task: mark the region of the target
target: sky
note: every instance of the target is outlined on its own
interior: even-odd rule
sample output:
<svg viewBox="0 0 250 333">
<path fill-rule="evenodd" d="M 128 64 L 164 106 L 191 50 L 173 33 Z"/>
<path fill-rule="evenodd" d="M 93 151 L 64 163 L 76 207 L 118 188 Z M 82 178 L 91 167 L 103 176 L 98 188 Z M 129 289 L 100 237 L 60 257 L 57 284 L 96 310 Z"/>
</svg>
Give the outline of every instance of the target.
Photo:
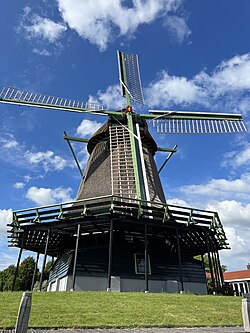
<svg viewBox="0 0 250 333">
<path fill-rule="evenodd" d="M 0 38 L 2 42 L 0 57 L 0 90 L 5 85 L 58 97 L 99 103 L 110 110 L 122 109 L 126 103 L 120 95 L 116 50 L 138 54 L 145 102 L 144 106 L 137 105 L 134 110 L 145 113 L 150 109 L 222 112 L 229 113 L 242 113 L 246 126 L 250 129 L 250 46 L 249 42 L 250 20 L 250 1 L 216 0 L 205 1 L 189 0 L 55 0 L 18 1 L 1 0 Z M 69 201 L 75 198 L 81 177 L 72 157 L 67 142 L 62 138 L 65 130 L 69 136 L 90 137 L 106 118 L 102 116 L 82 115 L 66 112 L 0 104 L 0 271 L 17 261 L 18 249 L 7 247 L 7 223 L 10 223 L 13 210 Z M 220 250 L 221 262 L 230 270 L 243 270 L 250 261 L 250 133 L 222 134 L 157 135 L 149 124 L 150 130 L 159 147 L 172 147 L 177 143 L 178 149 L 160 174 L 167 202 L 203 209 L 218 211 L 232 250 Z M 85 144 L 75 143 L 74 148 L 83 170 L 88 157 Z M 159 167 L 167 156 L 163 153 L 156 153 L 156 162 Z M 25 251 L 24 257 L 31 254 Z"/>
</svg>

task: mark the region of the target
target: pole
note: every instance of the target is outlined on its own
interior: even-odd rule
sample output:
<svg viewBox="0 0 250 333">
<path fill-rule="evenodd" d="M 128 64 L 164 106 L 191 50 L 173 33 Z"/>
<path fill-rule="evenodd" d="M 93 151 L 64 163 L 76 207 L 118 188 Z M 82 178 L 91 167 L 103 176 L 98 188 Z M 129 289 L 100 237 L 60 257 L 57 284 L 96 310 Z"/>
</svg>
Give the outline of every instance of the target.
<svg viewBox="0 0 250 333">
<path fill-rule="evenodd" d="M 77 260 L 79 244 L 80 234 L 81 225 L 79 224 L 78 223 L 77 230 L 77 235 L 76 239 L 75 254 L 74 259 L 73 274 L 72 291 L 76 290 L 75 289 L 76 272 Z"/>
<path fill-rule="evenodd" d="M 148 274 L 148 267 L 149 269 L 148 260 L 148 246 L 147 229 L 147 224 L 145 221 L 144 228 L 144 243 L 145 257 L 144 262 L 145 260 L 145 293 L 149 292 Z"/>
<path fill-rule="evenodd" d="M 107 291 L 111 291 L 111 277 L 112 265 L 112 261 L 113 243 L 113 218 L 111 218 L 110 225 L 110 229 L 109 246 L 108 264 L 108 278 Z"/>
<path fill-rule="evenodd" d="M 224 278 L 224 277 L 220 261 L 219 253 L 217 249 L 216 252 L 217 258 L 219 271 L 220 273 L 220 275 L 222 287 L 223 290 Z"/>
<path fill-rule="evenodd" d="M 212 283 L 213 295 L 215 292 L 215 284 L 213 272 L 212 261 L 211 263 L 210 249 L 209 242 L 208 233 L 206 230 L 206 240 L 207 244 L 208 256 L 209 263 L 210 273 L 212 281 Z"/>
<path fill-rule="evenodd" d="M 179 278 L 180 278 L 181 288 L 180 292 L 181 294 L 184 290 L 184 287 L 182 273 L 182 268 L 181 255 L 181 251 L 179 237 L 179 231 L 177 227 L 176 229 L 176 236 L 177 246 L 178 262 Z"/>
<path fill-rule="evenodd" d="M 35 280 L 37 269 L 39 259 L 39 255 L 41 254 L 37 253 L 37 254 L 34 270 L 32 280 L 31 286 L 30 290 L 32 291 L 34 287 Z"/>
<path fill-rule="evenodd" d="M 18 270 L 20 263 L 21 258 L 23 250 L 24 240 L 24 234 L 23 232 L 22 238 L 21 247 L 20 249 L 18 258 L 15 272 L 12 285 L 11 291 L 13 292 L 15 287 L 16 281 L 18 274 Z"/>
<path fill-rule="evenodd" d="M 39 287 L 39 291 L 42 291 L 42 285 L 44 272 L 47 256 L 48 245 L 50 236 L 50 229 L 48 229 L 46 241 L 45 250 L 43 263 L 40 279 Z"/>
</svg>

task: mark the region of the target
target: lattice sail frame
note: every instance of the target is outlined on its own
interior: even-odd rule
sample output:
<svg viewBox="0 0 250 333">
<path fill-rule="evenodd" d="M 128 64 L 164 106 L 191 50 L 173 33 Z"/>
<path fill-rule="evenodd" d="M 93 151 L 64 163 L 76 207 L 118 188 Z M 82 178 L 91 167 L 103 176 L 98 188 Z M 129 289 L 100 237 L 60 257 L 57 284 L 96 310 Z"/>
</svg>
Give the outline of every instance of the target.
<svg viewBox="0 0 250 333">
<path fill-rule="evenodd" d="M 159 134 L 216 134 L 242 132 L 246 132 L 247 130 L 245 125 L 240 114 L 230 114 L 203 112 L 196 112 L 174 111 L 167 111 L 149 110 L 150 116 L 145 115 L 145 118 L 152 119 L 152 124 L 153 126 Z"/>
<path fill-rule="evenodd" d="M 104 107 L 101 105 L 96 103 L 82 102 L 82 101 L 63 98 L 42 94 L 38 93 L 30 92 L 13 87 L 9 86 L 4 86 L 0 93 L 0 101 L 4 103 L 17 104 L 21 104 L 31 106 L 47 108 L 58 109 L 65 111 L 80 112 L 89 112 L 93 111 L 96 112 L 101 111 L 105 112 Z"/>
<path fill-rule="evenodd" d="M 130 54 L 119 51 L 117 51 L 118 63 L 119 71 L 119 75 L 121 91 L 122 96 L 126 97 L 128 95 L 134 101 L 138 103 L 144 104 L 144 100 L 141 82 L 140 75 L 138 57 L 138 55 L 134 54 Z"/>
</svg>

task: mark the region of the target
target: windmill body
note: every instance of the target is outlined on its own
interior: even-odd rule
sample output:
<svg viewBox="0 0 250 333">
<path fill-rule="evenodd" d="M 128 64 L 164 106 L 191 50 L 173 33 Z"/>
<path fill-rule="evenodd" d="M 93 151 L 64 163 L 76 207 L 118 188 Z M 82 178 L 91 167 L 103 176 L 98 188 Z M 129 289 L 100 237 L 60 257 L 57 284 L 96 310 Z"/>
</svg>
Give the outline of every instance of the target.
<svg viewBox="0 0 250 333">
<path fill-rule="evenodd" d="M 20 247 L 17 269 L 24 249 L 37 252 L 37 261 L 40 254 L 44 254 L 43 267 L 39 287 L 42 288 L 43 271 L 48 255 L 56 258 L 51 270 L 48 285 L 48 291 L 81 290 L 136 291 L 169 292 L 191 292 L 203 294 L 207 293 L 203 256 L 208 254 L 213 290 L 221 292 L 223 285 L 223 278 L 219 257 L 219 250 L 228 248 L 227 240 L 217 212 L 205 211 L 193 208 L 167 205 L 153 155 L 159 150 L 169 151 L 168 159 L 176 150 L 176 146 L 172 149 L 160 149 L 149 132 L 147 121 L 151 121 L 158 133 L 215 133 L 242 132 L 246 130 L 240 115 L 216 114 L 169 111 L 152 111 L 148 114 L 135 114 L 131 107 L 131 99 L 138 103 L 143 101 L 137 56 L 118 52 L 118 60 L 122 95 L 126 98 L 126 108 L 114 112 L 106 110 L 98 105 L 26 92 L 15 88 L 5 87 L 0 94 L 0 102 L 83 113 L 93 113 L 108 116 L 108 120 L 89 140 L 65 137 L 70 145 L 69 140 L 86 142 L 90 156 L 84 171 L 76 198 L 73 202 L 15 211 L 10 226 L 10 245 Z M 13 289 L 18 271 L 17 270 L 13 284 Z M 201 260 L 194 258 L 199 255 Z"/>
</svg>

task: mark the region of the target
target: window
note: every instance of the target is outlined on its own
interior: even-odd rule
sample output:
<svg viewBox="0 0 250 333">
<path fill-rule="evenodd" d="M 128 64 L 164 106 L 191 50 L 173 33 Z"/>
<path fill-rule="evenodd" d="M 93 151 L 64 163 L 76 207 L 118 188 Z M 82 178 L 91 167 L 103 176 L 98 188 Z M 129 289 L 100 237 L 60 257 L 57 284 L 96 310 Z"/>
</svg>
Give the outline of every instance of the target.
<svg viewBox="0 0 250 333">
<path fill-rule="evenodd" d="M 136 253 L 135 256 L 135 270 L 136 274 L 145 274 L 145 258 L 144 254 L 140 254 Z M 148 274 L 151 274 L 150 259 L 149 254 L 148 257 Z"/>
</svg>

